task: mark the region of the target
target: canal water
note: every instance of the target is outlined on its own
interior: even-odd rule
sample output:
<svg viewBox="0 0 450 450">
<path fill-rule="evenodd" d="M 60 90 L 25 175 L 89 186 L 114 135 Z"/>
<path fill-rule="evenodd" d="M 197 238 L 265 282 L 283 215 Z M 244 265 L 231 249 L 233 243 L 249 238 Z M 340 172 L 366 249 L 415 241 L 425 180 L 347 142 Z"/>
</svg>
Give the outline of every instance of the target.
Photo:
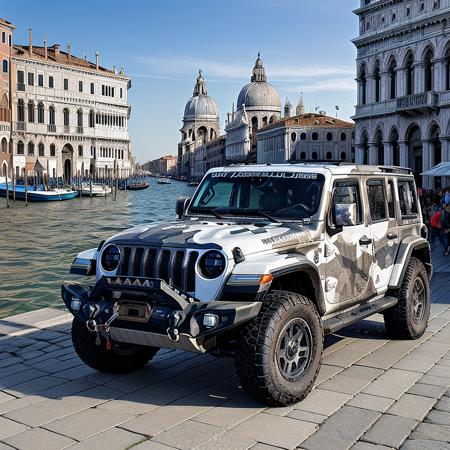
<svg viewBox="0 0 450 450">
<path fill-rule="evenodd" d="M 74 276 L 68 276 L 68 271 L 75 255 L 79 252 L 97 246 L 99 242 L 124 229 L 136 225 L 175 218 L 175 201 L 180 196 L 191 196 L 195 189 L 175 180 L 166 185 L 158 185 L 155 179 L 150 179 L 150 188 L 140 191 L 118 191 L 116 201 L 110 195 L 106 198 L 79 198 L 62 202 L 30 203 L 26 208 L 23 202 L 11 202 L 11 207 L 6 209 L 6 198 L 0 198 L 0 318 L 19 313 L 48 306 L 61 307 L 60 290 L 61 281 Z"/>
</svg>

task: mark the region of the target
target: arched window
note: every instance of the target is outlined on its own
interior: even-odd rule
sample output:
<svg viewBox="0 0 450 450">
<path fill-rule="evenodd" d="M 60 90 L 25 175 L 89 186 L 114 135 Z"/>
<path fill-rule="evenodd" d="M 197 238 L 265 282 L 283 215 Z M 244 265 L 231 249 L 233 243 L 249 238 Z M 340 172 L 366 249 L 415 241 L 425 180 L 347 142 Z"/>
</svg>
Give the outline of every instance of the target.
<svg viewBox="0 0 450 450">
<path fill-rule="evenodd" d="M 326 154 L 326 158 L 327 160 L 331 160 L 332 158 L 332 152 L 328 151 Z"/>
<path fill-rule="evenodd" d="M 55 157 L 56 155 L 56 149 L 54 144 L 50 144 L 50 155 L 51 157 Z"/>
<path fill-rule="evenodd" d="M 45 150 L 44 145 L 43 143 L 39 143 L 38 148 L 38 154 L 40 157 L 44 157 L 45 155 Z"/>
<path fill-rule="evenodd" d="M 409 54 L 406 60 L 405 67 L 405 71 L 406 91 L 406 95 L 412 95 L 414 91 L 414 82 L 413 75 L 414 77 L 413 58 L 412 53 L 409 53 Z"/>
<path fill-rule="evenodd" d="M 2 69 L 3 73 L 8 73 L 8 60 L 4 59 L 3 58 L 3 62 Z"/>
<path fill-rule="evenodd" d="M 39 102 L 38 105 L 38 123 L 43 124 L 44 122 L 44 104 L 41 102 Z"/>
<path fill-rule="evenodd" d="M 55 109 L 53 105 L 52 104 L 49 108 L 49 124 L 51 125 L 55 125 Z"/>
<path fill-rule="evenodd" d="M 80 108 L 77 112 L 77 126 L 79 127 L 83 127 L 83 112 Z"/>
<path fill-rule="evenodd" d="M 4 138 L 6 137 L 2 138 L 1 143 L 1 150 L 3 153 L 7 153 L 8 145 L 6 138 Z"/>
<path fill-rule="evenodd" d="M 295 142 L 297 137 L 296 133 L 294 132 L 291 133 L 291 138 L 292 142 Z"/>
<path fill-rule="evenodd" d="M 264 116 L 262 120 L 262 125 L 263 127 L 267 126 L 268 122 L 268 117 L 266 116 Z"/>
<path fill-rule="evenodd" d="M 305 132 L 303 132 L 302 134 L 301 132 L 300 138 L 302 141 L 306 140 L 307 136 Z"/>
<path fill-rule="evenodd" d="M 341 152 L 340 157 L 341 160 L 344 161 L 348 158 L 347 157 L 346 152 Z"/>
<path fill-rule="evenodd" d="M 380 71 L 379 62 L 377 62 L 374 71 L 373 75 L 374 79 L 374 89 L 375 87 L 374 98 L 375 102 L 379 102 L 381 99 L 381 78 Z"/>
<path fill-rule="evenodd" d="M 257 117 L 252 117 L 251 122 L 252 130 L 257 130 L 258 128 L 258 121 Z"/>
<path fill-rule="evenodd" d="M 366 71 L 365 66 L 363 66 L 360 72 L 359 79 L 359 92 L 360 104 L 364 106 L 367 102 L 367 84 Z"/>
<path fill-rule="evenodd" d="M 19 99 L 17 105 L 17 117 L 19 122 L 24 122 L 25 120 L 25 110 L 24 103 L 23 99 Z"/>
<path fill-rule="evenodd" d="M 89 127 L 93 128 L 95 125 L 95 114 L 93 110 L 90 110 L 89 115 Z"/>
<path fill-rule="evenodd" d="M 17 146 L 17 154 L 20 155 L 24 155 L 24 143 L 22 141 L 18 141 Z"/>
<path fill-rule="evenodd" d="M 318 134 L 317 132 L 313 132 L 311 135 L 311 139 L 314 141 L 317 141 L 318 139 Z"/>
<path fill-rule="evenodd" d="M 391 99 L 395 99 L 397 95 L 397 91 L 396 87 L 397 83 L 397 77 L 396 62 L 394 58 L 393 57 L 390 61 L 388 69 L 389 79 L 389 98 Z"/>
<path fill-rule="evenodd" d="M 64 126 L 69 126 L 70 120 L 70 116 L 69 109 L 65 108 L 63 111 L 63 120 Z"/>
<path fill-rule="evenodd" d="M 346 141 L 347 139 L 347 134 L 345 132 L 341 132 L 340 136 L 340 140 L 342 141 Z"/>
<path fill-rule="evenodd" d="M 33 142 L 29 142 L 28 145 L 28 156 L 34 156 L 34 144 Z"/>
<path fill-rule="evenodd" d="M 79 157 L 83 157 L 83 148 L 80 144 L 78 147 L 78 155 Z"/>
<path fill-rule="evenodd" d="M 424 74 L 425 88 L 425 92 L 432 91 L 433 89 L 433 65 L 432 61 L 433 57 L 433 53 L 431 49 L 428 49 L 425 54 L 424 59 Z"/>
<path fill-rule="evenodd" d="M 312 151 L 312 158 L 313 160 L 317 160 L 318 158 L 318 153 L 314 151 L 313 153 Z"/>
<path fill-rule="evenodd" d="M 300 155 L 300 159 L 303 160 L 307 159 L 306 158 L 306 152 L 302 151 Z"/>
<path fill-rule="evenodd" d="M 34 123 L 35 119 L 34 103 L 31 99 L 28 103 L 28 122 L 33 123 Z"/>
<path fill-rule="evenodd" d="M 332 132 L 328 132 L 326 136 L 327 141 L 332 141 L 333 137 L 333 133 Z"/>
</svg>

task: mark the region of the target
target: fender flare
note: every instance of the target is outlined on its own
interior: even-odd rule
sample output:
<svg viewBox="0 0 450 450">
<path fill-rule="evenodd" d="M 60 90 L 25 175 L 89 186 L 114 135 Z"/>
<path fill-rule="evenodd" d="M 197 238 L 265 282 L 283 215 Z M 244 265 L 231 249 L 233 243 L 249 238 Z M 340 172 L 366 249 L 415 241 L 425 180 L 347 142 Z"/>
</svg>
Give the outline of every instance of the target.
<svg viewBox="0 0 450 450">
<path fill-rule="evenodd" d="M 326 311 L 326 303 L 322 288 L 321 279 L 316 265 L 312 262 L 308 260 L 304 260 L 304 261 L 281 268 L 275 269 L 271 273 L 275 279 L 288 274 L 299 272 L 305 272 L 310 278 L 314 288 L 316 295 L 316 304 L 319 313 L 322 317 Z"/>
<path fill-rule="evenodd" d="M 430 280 L 432 275 L 431 254 L 430 246 L 427 240 L 423 238 L 410 236 L 401 241 L 389 282 L 389 289 L 399 289 L 407 269 L 408 262 L 414 250 L 425 250 L 428 255 L 428 261 L 422 261 L 426 267 Z"/>
</svg>

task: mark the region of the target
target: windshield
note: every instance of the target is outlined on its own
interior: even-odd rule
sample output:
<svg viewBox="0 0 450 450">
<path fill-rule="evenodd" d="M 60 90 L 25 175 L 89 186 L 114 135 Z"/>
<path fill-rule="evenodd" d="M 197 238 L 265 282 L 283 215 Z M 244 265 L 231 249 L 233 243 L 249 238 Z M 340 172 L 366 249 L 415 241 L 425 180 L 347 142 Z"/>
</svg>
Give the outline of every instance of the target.
<svg viewBox="0 0 450 450">
<path fill-rule="evenodd" d="M 294 220 L 303 220 L 311 217 L 318 212 L 325 176 L 315 173 L 283 172 L 213 172 L 206 177 L 197 191 L 191 203 L 188 213 L 201 213 L 213 215 L 241 215 L 245 216 L 260 215 L 264 212 L 268 216 L 278 219 L 282 218 Z"/>
</svg>

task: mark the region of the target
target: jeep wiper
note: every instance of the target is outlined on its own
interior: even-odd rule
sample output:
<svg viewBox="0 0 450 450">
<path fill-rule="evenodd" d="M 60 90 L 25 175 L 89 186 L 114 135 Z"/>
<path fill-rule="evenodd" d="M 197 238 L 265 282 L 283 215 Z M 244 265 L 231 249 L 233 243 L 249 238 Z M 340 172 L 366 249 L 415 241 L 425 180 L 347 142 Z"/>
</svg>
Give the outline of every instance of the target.
<svg viewBox="0 0 450 450">
<path fill-rule="evenodd" d="M 250 213 L 251 214 L 253 214 L 254 213 L 264 217 L 270 220 L 275 223 L 282 223 L 282 221 L 265 212 L 261 210 L 255 210 Z"/>
<path fill-rule="evenodd" d="M 222 219 L 224 219 L 224 217 L 217 212 L 216 213 L 215 208 L 209 208 L 205 209 L 205 212 L 209 213 L 213 215 L 217 218 Z"/>
</svg>

